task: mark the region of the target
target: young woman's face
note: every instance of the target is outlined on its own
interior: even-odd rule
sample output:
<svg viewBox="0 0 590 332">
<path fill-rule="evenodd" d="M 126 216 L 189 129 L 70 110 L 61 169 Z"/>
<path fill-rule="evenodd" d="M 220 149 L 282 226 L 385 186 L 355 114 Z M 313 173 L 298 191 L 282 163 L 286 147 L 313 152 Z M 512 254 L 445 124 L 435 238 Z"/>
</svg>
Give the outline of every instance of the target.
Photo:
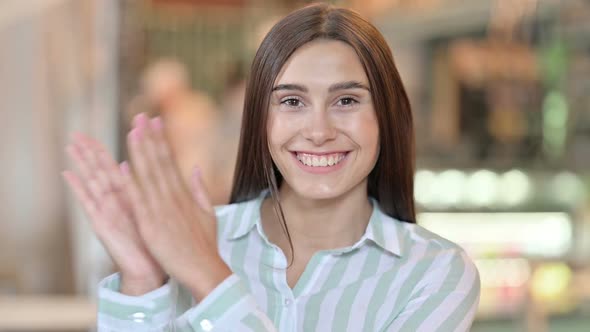
<svg viewBox="0 0 590 332">
<path fill-rule="evenodd" d="M 346 43 L 332 40 L 315 40 L 297 49 L 285 64 L 279 74 L 273 87 L 268 125 L 270 151 L 273 159 L 284 179 L 283 185 L 287 185 L 298 195 L 311 199 L 326 199 L 338 197 L 354 189 L 365 190 L 367 177 L 375 165 L 378 156 L 379 146 L 378 124 L 369 89 L 369 83 L 362 65 L 354 49 Z"/>
</svg>

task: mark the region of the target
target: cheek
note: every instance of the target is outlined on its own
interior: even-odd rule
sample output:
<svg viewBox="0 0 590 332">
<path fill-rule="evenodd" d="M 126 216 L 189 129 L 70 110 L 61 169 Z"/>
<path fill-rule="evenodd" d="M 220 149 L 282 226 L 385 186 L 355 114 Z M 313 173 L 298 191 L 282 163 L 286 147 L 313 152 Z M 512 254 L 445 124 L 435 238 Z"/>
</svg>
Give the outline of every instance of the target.
<svg viewBox="0 0 590 332">
<path fill-rule="evenodd" d="M 287 143 L 290 138 L 288 126 L 286 122 L 281 117 L 274 114 L 269 114 L 267 130 L 268 136 L 268 147 L 272 158 L 275 164 L 280 165 L 281 161 L 276 159 L 280 156 L 281 148 L 283 146 Z"/>
<path fill-rule="evenodd" d="M 354 139 L 359 146 L 364 150 L 368 152 L 373 151 L 377 152 L 379 144 L 379 128 L 378 123 L 375 112 L 362 112 L 356 120 L 351 122 L 351 127 L 349 130 L 354 133 Z"/>
<path fill-rule="evenodd" d="M 268 119 L 267 134 L 268 132 L 269 145 L 272 147 L 278 148 L 288 142 L 291 138 L 295 136 L 298 131 L 298 123 L 294 117 L 291 117 L 280 114 L 274 114 L 271 112 Z"/>
<path fill-rule="evenodd" d="M 280 126 L 281 126 L 280 121 L 277 121 L 277 118 L 271 113 L 269 113 L 268 124 L 267 128 L 268 138 L 268 143 L 270 150 L 271 148 L 271 153 L 273 152 L 273 148 L 280 144 L 281 136 L 281 131 L 282 133 Z"/>
</svg>

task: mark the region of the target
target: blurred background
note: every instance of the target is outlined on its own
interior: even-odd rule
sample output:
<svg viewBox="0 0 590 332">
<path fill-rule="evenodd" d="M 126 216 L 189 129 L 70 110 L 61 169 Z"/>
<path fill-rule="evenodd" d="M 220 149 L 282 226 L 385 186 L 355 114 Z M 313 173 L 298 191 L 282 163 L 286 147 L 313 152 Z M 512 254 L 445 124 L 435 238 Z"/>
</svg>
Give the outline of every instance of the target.
<svg viewBox="0 0 590 332">
<path fill-rule="evenodd" d="M 387 38 L 412 101 L 416 124 L 418 169 L 415 182 L 420 224 L 463 246 L 475 260 L 481 274 L 482 288 L 481 305 L 472 331 L 590 331 L 590 3 L 586 0 L 346 0 L 330 2 L 355 9 L 373 22 Z M 110 260 L 91 232 L 85 216 L 60 177 L 60 171 L 72 167 L 63 150 L 72 131 L 82 131 L 100 139 L 120 161 L 126 159 L 125 138 L 132 116 L 142 111 L 162 115 L 183 175 L 196 163 L 200 164 L 216 204 L 228 200 L 237 148 L 245 78 L 260 40 L 277 19 L 308 1 L 214 0 L 1 0 L 0 5 L 0 307 L 0 331 L 90 331 L 95 323 L 95 294 L 97 282 L 114 270 Z"/>
</svg>

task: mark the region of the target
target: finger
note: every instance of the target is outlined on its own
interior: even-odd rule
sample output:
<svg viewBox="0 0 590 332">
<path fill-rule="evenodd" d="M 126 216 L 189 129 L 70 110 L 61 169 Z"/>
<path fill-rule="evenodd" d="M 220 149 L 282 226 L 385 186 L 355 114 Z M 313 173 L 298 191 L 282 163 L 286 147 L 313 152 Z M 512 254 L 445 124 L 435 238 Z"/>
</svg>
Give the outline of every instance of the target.
<svg viewBox="0 0 590 332">
<path fill-rule="evenodd" d="M 146 228 L 150 226 L 149 220 L 151 220 L 152 216 L 151 212 L 148 208 L 149 202 L 148 204 L 144 194 L 130 171 L 126 162 L 120 166 L 124 169 L 123 176 L 123 183 L 122 185 L 124 189 L 129 195 L 129 202 L 132 212 L 135 217 L 136 225 L 143 237 L 146 233 Z"/>
<path fill-rule="evenodd" d="M 162 220 L 164 212 L 161 207 L 162 203 L 158 190 L 150 179 L 153 177 L 146 165 L 145 158 L 140 148 L 141 140 L 144 139 L 141 126 L 132 129 L 127 136 L 129 155 L 131 159 L 132 171 L 124 176 L 124 188 L 129 194 L 129 203 L 133 212 L 139 230 L 143 237 L 153 238 L 152 232 L 148 230 L 153 229 L 153 224 L 155 220 Z"/>
<path fill-rule="evenodd" d="M 78 133 L 74 133 L 73 136 L 76 141 L 90 151 L 96 157 L 96 162 L 93 166 L 97 168 L 96 172 L 101 180 L 103 185 L 101 202 L 105 203 L 104 208 L 108 210 L 110 214 L 119 214 L 130 218 L 131 209 L 127 193 L 123 190 L 122 185 L 123 181 L 121 168 L 113 158 L 106 148 L 98 141 L 88 136 Z M 115 200 L 115 202 L 107 201 L 105 195 Z"/>
<path fill-rule="evenodd" d="M 86 176 L 88 181 L 94 180 L 98 182 L 98 186 L 100 190 L 99 195 L 103 192 L 116 190 L 118 186 L 117 179 L 110 179 L 117 174 L 109 174 L 112 168 L 107 167 L 101 159 L 112 159 L 106 149 L 96 147 L 101 145 L 96 141 L 84 135 L 84 134 L 75 132 L 72 136 L 74 141 L 73 143 L 83 163 L 84 171 L 84 176 Z"/>
<path fill-rule="evenodd" d="M 110 185 L 116 188 L 122 183 L 122 179 L 119 166 L 104 145 L 103 145 L 98 141 L 90 137 L 84 135 L 80 133 L 73 133 L 79 142 L 83 142 L 84 146 L 93 152 L 96 157 L 97 161 L 97 166 L 101 168 L 109 174 Z"/>
<path fill-rule="evenodd" d="M 191 179 L 191 186 L 193 190 L 193 196 L 196 201 L 200 209 L 205 213 L 211 216 L 215 217 L 214 209 L 209 199 L 206 189 L 202 180 L 202 174 L 201 170 L 197 167 L 195 167 L 192 174 Z M 208 239 L 212 240 L 214 244 L 216 240 L 217 225 L 216 222 L 212 222 L 207 218 L 200 218 L 201 221 L 206 221 L 201 223 L 207 235 Z"/>
<path fill-rule="evenodd" d="M 77 198 L 82 204 L 84 209 L 90 218 L 90 220 L 95 230 L 100 230 L 105 226 L 110 226 L 112 222 L 121 221 L 128 215 L 123 214 L 119 205 L 119 201 L 114 198 L 114 193 L 104 195 L 99 202 L 92 198 L 89 188 L 85 187 L 80 179 L 72 172 L 68 171 L 64 171 L 62 174 L 74 192 Z M 102 239 L 104 232 L 98 231 L 97 236 Z"/>
<path fill-rule="evenodd" d="M 96 162 L 94 156 L 86 151 L 82 145 L 78 142 L 74 142 L 73 144 L 69 145 L 66 149 L 68 153 L 76 165 L 81 175 L 80 181 L 83 182 L 88 190 L 89 194 L 95 202 L 100 202 L 100 199 L 103 193 L 109 190 L 108 185 L 108 181 L 106 181 L 103 172 L 97 170 L 94 165 Z"/>
<path fill-rule="evenodd" d="M 140 147 L 140 141 L 144 139 L 141 127 L 136 127 L 130 131 L 127 138 L 128 144 L 128 149 L 136 179 L 129 177 L 126 179 L 129 186 L 131 181 L 133 185 L 129 190 L 130 194 L 134 194 L 136 197 L 130 197 L 134 211 L 138 209 L 150 209 L 150 216 L 161 203 L 159 199 L 158 191 L 157 189 L 151 180 L 152 175 L 151 174 L 144 155 L 143 154 Z M 141 207 L 137 204 L 142 204 L 145 206 Z"/>
<path fill-rule="evenodd" d="M 76 197 L 81 203 L 85 212 L 89 217 L 91 226 L 99 240 L 108 247 L 107 243 L 110 242 L 109 238 L 114 231 L 120 230 L 129 227 L 135 227 L 135 225 L 129 225 L 128 215 L 122 212 L 119 206 L 119 200 L 113 195 L 108 195 L 104 197 L 100 204 L 100 210 L 98 204 L 91 198 L 88 191 L 84 186 L 80 179 L 72 172 L 65 170 L 62 174 L 64 178 L 74 192 Z M 130 231 L 126 231 L 128 235 Z"/>
<path fill-rule="evenodd" d="M 106 178 L 104 181 L 106 182 L 106 188 L 109 188 L 108 193 L 113 195 L 118 204 L 113 204 L 113 208 L 120 209 L 122 214 L 129 217 L 130 210 L 130 206 L 127 192 L 123 188 L 123 174 L 124 170 L 121 166 L 125 163 L 128 173 L 130 173 L 128 164 L 124 162 L 120 165 L 116 162 L 103 145 L 99 142 L 92 139 L 88 138 L 89 147 L 93 150 L 97 158 L 97 166 L 103 171 L 98 174 L 104 174 Z"/>
<path fill-rule="evenodd" d="M 205 186 L 202 179 L 202 174 L 201 170 L 197 167 L 195 167 L 192 174 L 191 179 L 191 187 L 193 196 L 195 200 L 201 209 L 210 214 L 214 214 L 214 208 L 210 200 Z"/>
<path fill-rule="evenodd" d="M 178 167 L 175 161 L 174 155 L 165 134 L 162 121 L 160 117 L 156 117 L 150 121 L 151 126 L 152 140 L 156 158 L 159 163 L 160 171 L 163 173 L 162 180 L 166 182 L 164 185 L 168 187 L 170 192 L 174 193 L 176 196 L 176 200 L 190 193 L 181 175 Z"/>
<path fill-rule="evenodd" d="M 111 183 L 114 182 L 113 177 L 117 177 L 117 187 L 104 193 L 101 199 L 101 206 L 103 210 L 103 214 L 108 221 L 118 222 L 132 222 L 132 212 L 128 199 L 128 194 L 125 190 L 124 185 L 124 181 L 122 172 L 118 166 L 109 172 Z"/>
<path fill-rule="evenodd" d="M 132 211 L 132 209 L 131 204 L 129 198 L 129 194 L 127 190 L 125 190 L 125 184 L 126 180 L 125 177 L 128 176 L 132 177 L 130 167 L 128 161 L 124 161 L 119 164 L 121 183 L 121 189 L 122 193 L 126 193 L 126 195 L 120 195 L 121 204 L 125 210 L 133 212 Z"/>
<path fill-rule="evenodd" d="M 83 208 L 88 215 L 92 220 L 97 220 L 99 216 L 99 213 L 97 205 L 92 196 L 88 190 L 74 173 L 70 171 L 63 171 L 62 175 L 69 186 L 74 193 L 78 201 L 82 204 Z"/>
<path fill-rule="evenodd" d="M 171 195 L 177 194 L 179 192 L 173 190 L 170 179 L 169 178 L 175 175 L 165 168 L 165 164 L 170 157 L 165 150 L 163 151 L 157 141 L 157 132 L 160 132 L 158 123 L 155 123 L 142 113 L 137 118 L 138 127 L 142 129 L 145 134 L 145 137 L 140 145 L 144 156 L 150 169 L 151 176 L 150 181 L 158 188 L 162 198 L 169 200 L 173 200 L 176 198 Z"/>
</svg>

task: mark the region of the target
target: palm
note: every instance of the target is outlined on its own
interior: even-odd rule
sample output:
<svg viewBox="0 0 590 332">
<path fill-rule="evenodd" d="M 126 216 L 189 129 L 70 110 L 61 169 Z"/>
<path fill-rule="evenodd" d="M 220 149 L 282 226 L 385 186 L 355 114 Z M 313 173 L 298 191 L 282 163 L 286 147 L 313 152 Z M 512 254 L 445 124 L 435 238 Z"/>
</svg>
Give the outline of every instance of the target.
<svg viewBox="0 0 590 332">
<path fill-rule="evenodd" d="M 162 269 L 149 253 L 139 235 L 137 228 L 137 223 L 124 188 L 125 177 L 121 169 L 100 143 L 82 135 L 76 135 L 76 142 L 68 147 L 68 152 L 79 169 L 79 175 L 69 171 L 64 172 L 64 176 L 78 199 L 82 204 L 90 219 L 93 230 L 123 274 L 131 279 L 154 279 L 163 278 L 164 274 Z"/>
</svg>

